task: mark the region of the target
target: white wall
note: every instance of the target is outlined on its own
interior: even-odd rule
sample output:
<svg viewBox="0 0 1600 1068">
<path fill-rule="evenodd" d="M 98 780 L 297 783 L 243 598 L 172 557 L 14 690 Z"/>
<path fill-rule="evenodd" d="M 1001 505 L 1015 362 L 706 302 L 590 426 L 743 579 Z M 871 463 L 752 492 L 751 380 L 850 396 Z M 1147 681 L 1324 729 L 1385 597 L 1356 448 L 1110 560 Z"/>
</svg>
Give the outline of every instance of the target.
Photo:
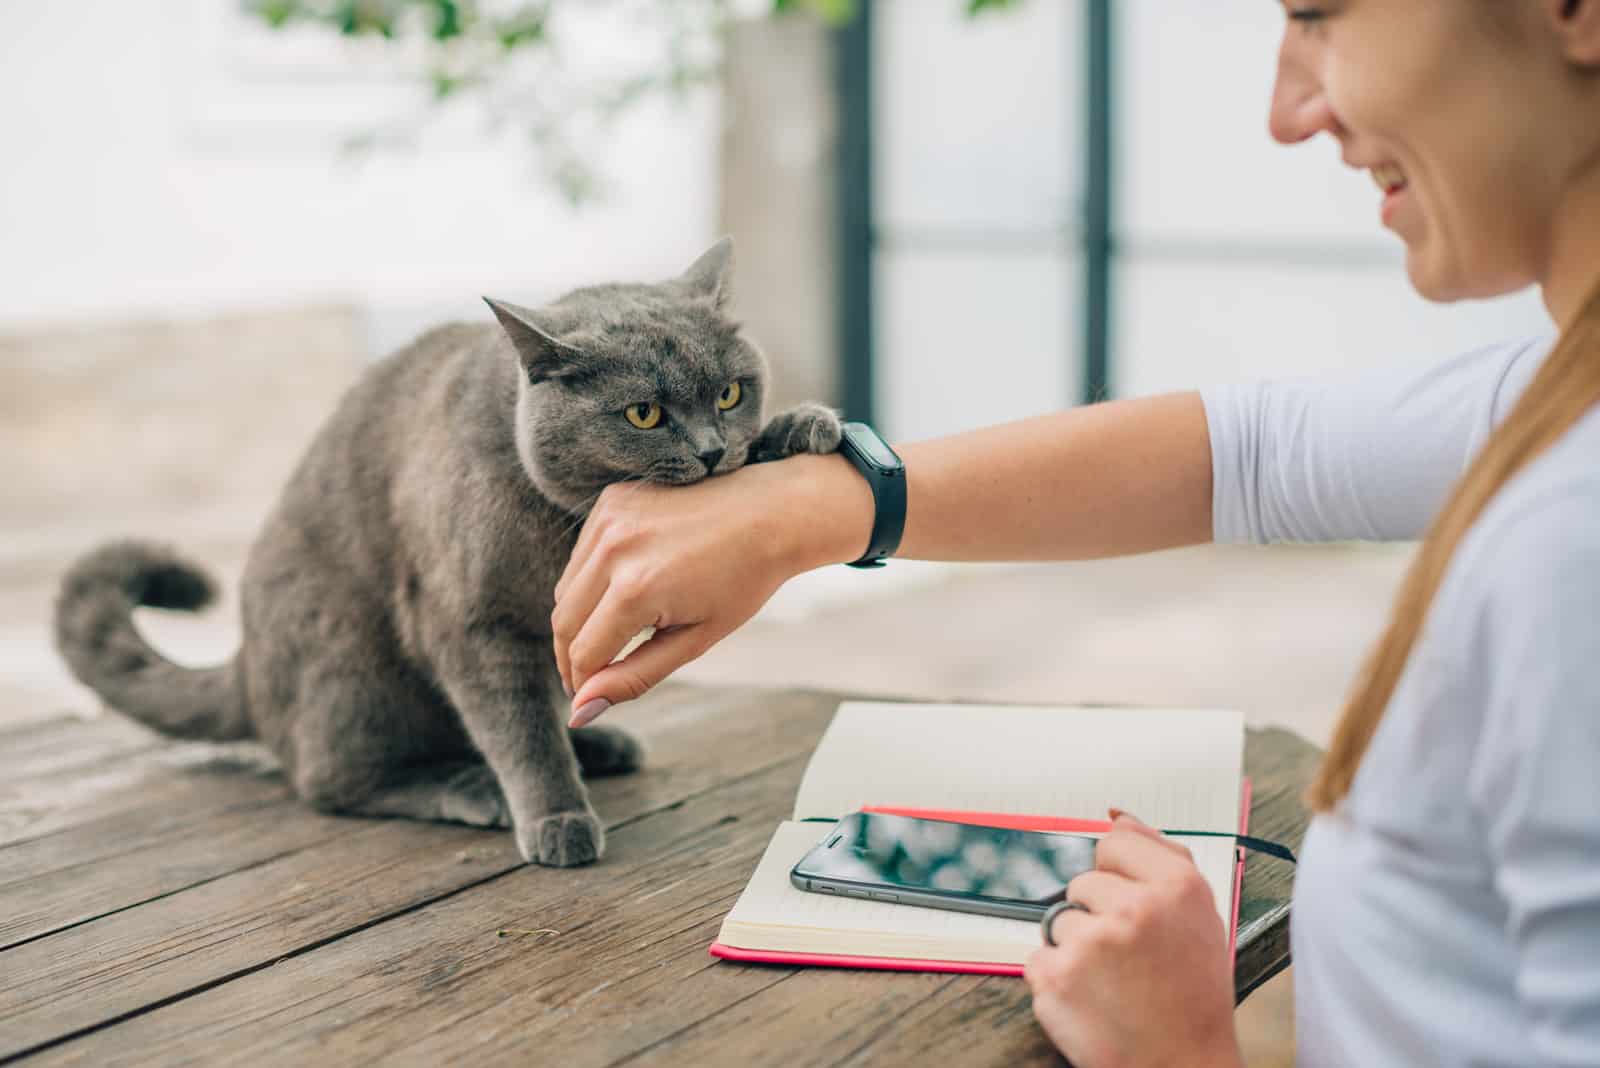
<svg viewBox="0 0 1600 1068">
<path fill-rule="evenodd" d="M 536 176 L 531 159 L 508 138 L 485 139 L 471 114 L 458 115 L 429 137 L 426 154 L 379 154 L 355 165 L 340 159 L 341 141 L 385 116 L 417 114 L 414 82 L 366 56 L 345 57 L 338 41 L 308 31 L 304 39 L 278 37 L 243 17 L 231 0 L 165 0 L 159 5 L 88 0 L 72 4 L 32 4 L 10 12 L 0 52 L 0 325 L 133 315 L 166 316 L 303 301 L 349 300 L 372 309 L 373 344 L 380 352 L 443 314 L 483 315 L 477 297 L 485 291 L 533 301 L 588 280 L 658 277 L 679 270 L 715 236 L 717 105 L 710 92 L 700 92 L 686 108 L 664 102 L 632 117 L 606 143 L 600 166 L 615 182 L 608 201 L 576 212 Z M 625 43 L 638 31 L 602 10 L 588 32 Z"/>
</svg>

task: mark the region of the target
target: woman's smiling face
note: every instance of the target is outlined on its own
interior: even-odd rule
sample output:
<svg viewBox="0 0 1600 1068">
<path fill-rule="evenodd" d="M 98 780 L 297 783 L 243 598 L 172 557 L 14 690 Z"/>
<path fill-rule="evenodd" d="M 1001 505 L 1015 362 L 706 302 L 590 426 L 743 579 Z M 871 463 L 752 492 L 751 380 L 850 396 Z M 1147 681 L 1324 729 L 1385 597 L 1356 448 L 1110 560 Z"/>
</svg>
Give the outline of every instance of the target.
<svg viewBox="0 0 1600 1068">
<path fill-rule="evenodd" d="M 1292 144 L 1325 132 L 1339 141 L 1345 163 L 1373 175 L 1381 221 L 1405 242 L 1410 280 L 1422 296 L 1441 301 L 1497 295 L 1546 278 L 1558 212 L 1573 182 L 1593 171 L 1600 133 L 1592 108 L 1574 107 L 1574 73 L 1557 30 L 1560 0 L 1283 0 L 1287 18 L 1268 124 L 1275 139 Z"/>
</svg>

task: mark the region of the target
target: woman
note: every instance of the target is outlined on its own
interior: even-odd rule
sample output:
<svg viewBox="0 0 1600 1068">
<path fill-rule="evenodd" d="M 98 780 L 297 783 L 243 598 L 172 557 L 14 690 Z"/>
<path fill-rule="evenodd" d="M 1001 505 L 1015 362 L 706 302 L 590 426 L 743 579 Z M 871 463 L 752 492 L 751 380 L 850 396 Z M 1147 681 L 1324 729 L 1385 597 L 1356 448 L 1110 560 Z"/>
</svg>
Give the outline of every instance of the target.
<svg viewBox="0 0 1600 1068">
<path fill-rule="evenodd" d="M 1303 1064 L 1600 1064 L 1600 292 L 1600 0 L 1341 0 L 1316 5 L 1290 0 L 1271 110 L 1271 133 L 1285 144 L 1327 134 L 1383 187 L 1382 222 L 1405 242 L 1410 283 L 1434 301 L 1484 297 L 1537 283 L 1560 338 L 1483 350 L 1420 375 L 1387 373 L 1319 385 L 1266 385 L 1107 404 L 903 448 L 910 503 L 899 556 L 950 560 L 1078 559 L 1228 539 L 1427 538 L 1343 715 L 1310 797 L 1317 810 L 1296 882 L 1294 936 L 1298 1036 Z M 678 490 L 644 489 L 601 499 L 558 589 L 557 652 L 581 721 L 642 692 L 746 620 L 783 581 L 804 569 L 857 558 L 872 528 L 873 500 L 864 480 L 840 457 L 802 457 Z M 1072 881 L 1067 911 L 1027 968 L 1037 1019 L 1076 1065 L 1237 1063 L 1224 936 L 1187 854 L 1129 816 L 1119 815 L 1092 872 Z M 646 624 L 663 631 L 621 664 L 609 661 Z"/>
</svg>

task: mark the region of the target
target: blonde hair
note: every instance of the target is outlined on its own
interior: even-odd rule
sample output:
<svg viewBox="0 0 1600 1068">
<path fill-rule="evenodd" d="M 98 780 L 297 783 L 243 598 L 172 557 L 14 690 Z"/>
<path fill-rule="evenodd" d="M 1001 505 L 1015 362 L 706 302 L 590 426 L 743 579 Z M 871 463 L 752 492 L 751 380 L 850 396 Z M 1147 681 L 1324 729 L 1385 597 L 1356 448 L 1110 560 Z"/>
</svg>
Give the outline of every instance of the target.
<svg viewBox="0 0 1600 1068">
<path fill-rule="evenodd" d="M 1317 811 L 1328 811 L 1347 795 L 1358 767 L 1388 705 L 1452 557 L 1462 538 L 1505 484 L 1567 432 L 1585 413 L 1600 403 L 1600 290 L 1598 286 L 1588 297 L 1504 422 L 1496 429 L 1457 485 L 1430 529 L 1401 586 L 1383 636 L 1367 660 L 1338 723 L 1326 755 L 1305 798 Z"/>
</svg>

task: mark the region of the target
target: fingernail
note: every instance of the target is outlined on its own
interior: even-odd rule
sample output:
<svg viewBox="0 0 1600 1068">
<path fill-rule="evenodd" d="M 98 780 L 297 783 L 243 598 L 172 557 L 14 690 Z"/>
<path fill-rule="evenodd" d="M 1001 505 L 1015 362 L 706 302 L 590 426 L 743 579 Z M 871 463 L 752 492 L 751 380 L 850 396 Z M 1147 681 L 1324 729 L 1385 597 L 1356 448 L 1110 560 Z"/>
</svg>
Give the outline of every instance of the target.
<svg viewBox="0 0 1600 1068">
<path fill-rule="evenodd" d="M 562 681 L 562 686 L 566 696 L 569 700 L 575 696 L 573 688 L 564 678 Z"/>
<path fill-rule="evenodd" d="M 569 722 L 569 727 L 576 728 L 586 725 L 605 712 L 612 704 L 605 698 L 594 698 L 575 710 Z"/>
<path fill-rule="evenodd" d="M 1123 810 L 1113 806 L 1108 809 L 1110 819 L 1114 821 L 1121 816 L 1125 814 Z"/>
</svg>

